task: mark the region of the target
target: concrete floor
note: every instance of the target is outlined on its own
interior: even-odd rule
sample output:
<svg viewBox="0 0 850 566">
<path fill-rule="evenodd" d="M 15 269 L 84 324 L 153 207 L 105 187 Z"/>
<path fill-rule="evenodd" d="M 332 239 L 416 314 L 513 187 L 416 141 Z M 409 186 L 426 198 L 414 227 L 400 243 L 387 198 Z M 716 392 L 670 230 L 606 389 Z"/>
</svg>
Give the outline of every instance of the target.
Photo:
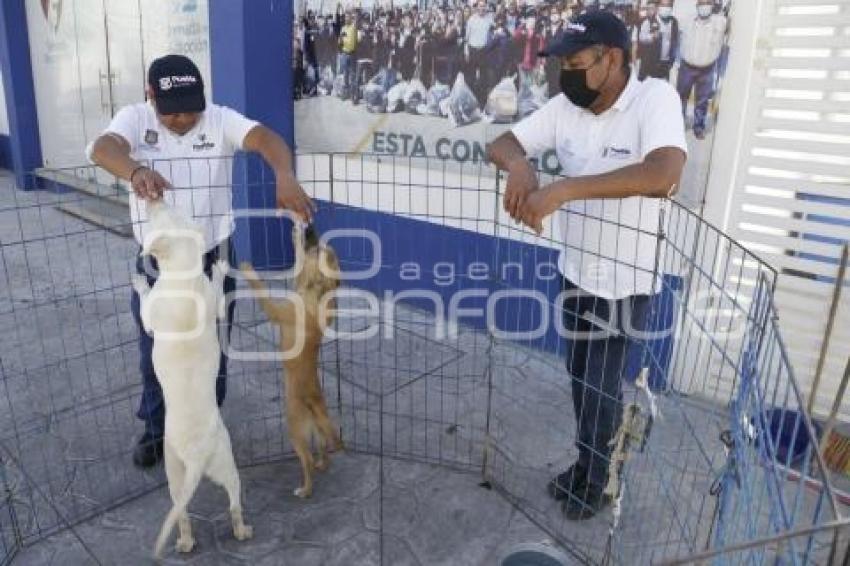
<svg viewBox="0 0 850 566">
<path fill-rule="evenodd" d="M 491 565 L 516 543 L 557 541 L 578 562 L 599 562 L 608 554 L 610 511 L 583 523 L 568 523 L 545 491 L 545 482 L 575 459 L 573 406 L 562 360 L 510 344 L 492 343 L 483 333 L 467 330 L 448 340 L 432 339 L 428 314 L 401 308 L 393 323 L 395 338 L 326 342 L 322 352 L 322 376 L 328 402 L 350 450 L 336 457 L 308 502 L 291 495 L 299 477 L 281 417 L 280 374 L 277 363 L 231 360 L 228 397 L 223 410 L 243 479 L 246 515 L 255 528 L 254 540 L 238 544 L 229 533 L 224 493 L 205 482 L 190 505 L 199 546 L 185 558 L 169 553 L 167 563 Z M 50 195 L 13 193 L 8 175 L 0 178 L 0 350 L 3 390 L 0 394 L 0 487 L 7 486 L 12 505 L 0 498 L 0 542 L 8 545 L 12 513 L 26 547 L 16 556 L 14 564 L 150 564 L 150 549 L 169 504 L 161 469 L 141 473 L 129 463 L 133 439 L 141 430 L 134 414 L 139 392 L 135 327 L 129 312 L 129 275 L 135 244 L 54 211 Z M 655 423 L 648 448 L 629 462 L 622 512 L 609 553 L 616 564 L 645 564 L 702 550 L 710 533 L 716 501 L 708 491 L 727 461 L 718 435 L 729 419 L 724 409 L 672 394 L 658 399 L 664 418 Z M 275 333 L 251 301 L 238 303 L 233 341 L 239 351 L 275 351 Z M 767 490 L 753 474 L 751 507 L 760 526 L 771 508 Z M 803 492 L 802 509 L 814 505 L 809 492 Z M 339 322 L 356 329 L 359 320 Z"/>
<path fill-rule="evenodd" d="M 296 461 L 242 468 L 247 519 L 254 526 L 254 538 L 246 542 L 235 542 L 230 531 L 226 497 L 222 491 L 205 482 L 191 505 L 196 549 L 188 556 L 179 556 L 169 547 L 163 563 L 197 564 L 328 565 L 374 564 L 413 565 L 436 564 L 497 564 L 500 556 L 516 543 L 547 540 L 540 530 L 496 493 L 477 487 L 476 478 L 467 474 L 448 473 L 438 467 L 384 460 L 383 510 L 379 478 L 381 463 L 378 457 L 345 454 L 336 458 L 330 470 L 319 479 L 313 499 L 304 502 L 290 493 L 300 478 Z M 66 531 L 22 551 L 14 564 L 88 564 L 97 561 L 104 564 L 149 564 L 151 547 L 170 502 L 165 489 L 160 489 L 76 527 L 74 533 Z M 385 528 L 382 563 L 380 533 L 381 511 Z"/>
</svg>

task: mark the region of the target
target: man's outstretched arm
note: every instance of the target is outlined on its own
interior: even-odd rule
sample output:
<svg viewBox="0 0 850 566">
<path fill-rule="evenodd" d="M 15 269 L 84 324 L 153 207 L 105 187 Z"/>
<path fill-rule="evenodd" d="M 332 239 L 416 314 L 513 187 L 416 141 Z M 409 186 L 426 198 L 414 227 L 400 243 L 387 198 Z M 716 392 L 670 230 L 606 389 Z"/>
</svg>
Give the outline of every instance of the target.
<svg viewBox="0 0 850 566">
<path fill-rule="evenodd" d="M 267 127 L 262 125 L 257 125 L 250 130 L 243 141 L 243 149 L 259 153 L 275 173 L 277 206 L 291 210 L 307 222 L 311 221 L 315 210 L 315 205 L 305 192 L 296 178 L 294 171 L 292 153 L 283 138 Z"/>
</svg>

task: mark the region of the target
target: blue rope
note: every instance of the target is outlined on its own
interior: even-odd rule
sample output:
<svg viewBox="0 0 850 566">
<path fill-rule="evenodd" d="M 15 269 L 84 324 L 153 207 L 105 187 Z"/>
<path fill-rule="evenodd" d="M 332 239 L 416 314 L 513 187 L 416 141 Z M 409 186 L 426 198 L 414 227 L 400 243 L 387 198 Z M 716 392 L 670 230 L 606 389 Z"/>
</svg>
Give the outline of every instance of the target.
<svg viewBox="0 0 850 566">
<path fill-rule="evenodd" d="M 727 528 L 731 522 L 740 523 L 739 513 L 732 513 L 732 507 L 735 502 L 732 498 L 733 488 L 737 488 L 738 498 L 746 513 L 745 527 L 749 538 L 755 538 L 756 521 L 753 515 L 753 500 L 751 486 L 752 482 L 748 480 L 751 476 L 744 449 L 754 440 L 744 428 L 750 422 L 745 409 L 753 397 L 752 390 L 755 361 L 751 348 L 747 348 L 743 353 L 739 374 L 741 378 L 737 397 L 730 404 L 730 428 L 722 433 L 720 439 L 727 452 L 726 464 L 712 486 L 710 493 L 718 498 L 717 528 L 714 539 L 715 548 L 722 549 L 726 544 Z M 750 554 L 748 563 L 758 563 L 756 557 Z M 724 563 L 721 556 L 715 562 L 720 564 Z"/>
</svg>

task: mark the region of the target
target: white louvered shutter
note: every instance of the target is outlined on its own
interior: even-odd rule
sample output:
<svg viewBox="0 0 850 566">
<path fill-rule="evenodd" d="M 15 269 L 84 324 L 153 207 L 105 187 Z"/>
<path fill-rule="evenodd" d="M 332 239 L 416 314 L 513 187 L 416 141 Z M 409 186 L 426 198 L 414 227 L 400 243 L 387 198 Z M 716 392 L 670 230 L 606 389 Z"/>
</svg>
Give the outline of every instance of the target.
<svg viewBox="0 0 850 566">
<path fill-rule="evenodd" d="M 745 119 L 744 142 L 731 202 L 728 231 L 779 271 L 777 302 L 783 336 L 804 395 L 808 395 L 821 349 L 836 278 L 842 243 L 850 239 L 850 0 L 764 0 L 750 99 Z M 814 413 L 823 415 L 829 411 L 850 351 L 850 277 L 846 276 Z M 850 400 L 843 402 L 842 419 L 850 421 Z"/>
</svg>

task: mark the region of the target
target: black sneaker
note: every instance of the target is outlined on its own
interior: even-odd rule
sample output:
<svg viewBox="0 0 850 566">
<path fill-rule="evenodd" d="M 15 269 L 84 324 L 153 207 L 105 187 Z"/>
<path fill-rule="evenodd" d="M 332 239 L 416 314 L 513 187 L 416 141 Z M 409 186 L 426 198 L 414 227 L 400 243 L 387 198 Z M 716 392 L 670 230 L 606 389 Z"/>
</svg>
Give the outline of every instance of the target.
<svg viewBox="0 0 850 566">
<path fill-rule="evenodd" d="M 140 468 L 149 468 L 154 466 L 162 460 L 163 456 L 163 438 L 153 439 L 144 434 L 137 444 L 133 452 L 133 463 Z"/>
<path fill-rule="evenodd" d="M 576 494 L 577 496 L 569 497 L 563 504 L 563 512 L 567 519 L 575 521 L 579 521 L 586 520 L 591 518 L 611 504 L 612 500 L 611 496 L 604 493 L 604 488 L 591 484 L 587 484 L 585 489 Z"/>
<path fill-rule="evenodd" d="M 547 490 L 550 496 L 556 500 L 565 500 L 571 497 L 581 497 L 581 492 L 585 489 L 587 481 L 587 470 L 576 462 L 564 472 L 552 479 L 547 486 Z"/>
</svg>

